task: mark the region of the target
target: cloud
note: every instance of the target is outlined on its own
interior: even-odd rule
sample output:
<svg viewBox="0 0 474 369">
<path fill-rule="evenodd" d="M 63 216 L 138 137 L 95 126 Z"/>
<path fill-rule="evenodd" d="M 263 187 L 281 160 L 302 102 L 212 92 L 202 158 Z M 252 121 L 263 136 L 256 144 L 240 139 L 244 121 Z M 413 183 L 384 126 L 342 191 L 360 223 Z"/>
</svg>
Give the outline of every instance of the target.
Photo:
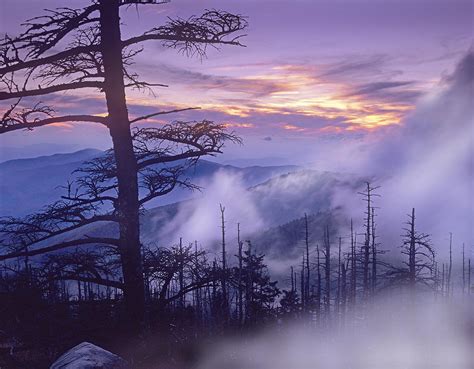
<svg viewBox="0 0 474 369">
<path fill-rule="evenodd" d="M 287 124 L 300 127 L 299 134 L 319 134 L 320 123 L 326 120 L 326 126 L 342 123 L 341 129 L 373 129 L 384 125 L 397 124 L 400 120 L 413 106 L 420 93 L 414 81 L 399 81 L 394 78 L 402 73 L 393 70 L 390 65 L 391 59 L 384 55 L 373 55 L 363 57 L 359 55 L 345 55 L 346 60 L 323 64 L 312 61 L 301 63 L 276 62 L 272 63 L 241 65 L 237 68 L 233 67 L 209 69 L 205 72 L 162 64 L 159 68 L 162 80 L 183 93 L 169 95 L 175 98 L 178 105 L 184 103 L 199 106 L 206 112 L 220 112 L 227 116 L 224 120 L 235 117 L 244 118 L 257 128 L 273 130 L 276 120 L 281 131 L 297 132 L 286 128 Z M 299 122 L 289 121 L 294 117 L 310 117 L 315 123 L 301 128 Z M 274 121 L 268 125 L 266 117 L 270 118 Z M 214 74 L 210 71 L 215 71 L 220 74 Z M 224 71 L 227 75 L 221 75 Z"/>
<path fill-rule="evenodd" d="M 381 208 L 378 212 L 379 234 L 383 235 L 382 243 L 386 245 L 396 245 L 407 214 L 412 207 L 416 207 L 418 228 L 422 231 L 431 234 L 436 248 L 442 256 L 446 256 L 446 246 L 448 242 L 448 232 L 454 232 L 455 252 L 458 253 L 463 242 L 469 245 L 474 243 L 474 234 L 471 226 L 474 222 L 474 192 L 474 152 L 473 117 L 474 55 L 472 49 L 460 61 L 453 72 L 442 81 L 437 90 L 421 99 L 415 110 L 400 122 L 400 126 L 392 128 L 376 142 L 369 145 L 369 149 L 359 155 L 347 158 L 354 171 L 378 177 L 376 184 L 382 185 L 379 192 L 382 196 L 375 204 Z M 338 205 L 354 204 L 346 197 L 342 196 L 338 201 Z"/>
<path fill-rule="evenodd" d="M 248 234 L 264 228 L 264 217 L 259 212 L 244 184 L 242 179 L 237 175 L 221 170 L 212 177 L 199 185 L 203 187 L 202 195 L 193 200 L 182 203 L 176 216 L 165 226 L 160 235 L 162 241 L 175 242 L 182 236 L 184 242 L 193 242 L 197 239 L 205 248 L 212 249 L 220 238 L 220 203 L 225 207 L 225 217 L 228 241 L 235 238 L 237 226 L 237 222 L 241 222 L 241 227 Z"/>
<path fill-rule="evenodd" d="M 405 104 L 414 104 L 420 96 L 422 92 L 418 89 L 413 87 L 416 83 L 413 81 L 384 81 L 382 82 L 372 82 L 355 86 L 354 86 L 350 92 L 345 95 L 347 97 L 356 97 L 360 99 L 374 99 L 378 101 Z M 412 87 L 407 89 L 406 87 Z"/>
<path fill-rule="evenodd" d="M 282 81 L 271 80 L 248 77 L 236 77 L 216 75 L 194 71 L 165 64 L 162 64 L 158 67 L 161 73 L 161 77 L 166 83 L 177 84 L 184 84 L 188 88 L 194 90 L 220 90 L 237 93 L 242 93 L 255 98 L 264 97 L 276 92 L 287 91 L 289 86 Z"/>
<path fill-rule="evenodd" d="M 391 60 L 389 56 L 385 55 L 371 55 L 367 56 L 347 55 L 350 60 L 340 61 L 322 66 L 322 72 L 318 73 L 316 77 L 328 80 L 346 80 L 349 78 L 358 78 L 377 75 L 378 76 L 384 75 L 393 77 L 401 74 L 401 72 L 397 70 L 392 70 L 388 69 L 388 62 Z"/>
</svg>

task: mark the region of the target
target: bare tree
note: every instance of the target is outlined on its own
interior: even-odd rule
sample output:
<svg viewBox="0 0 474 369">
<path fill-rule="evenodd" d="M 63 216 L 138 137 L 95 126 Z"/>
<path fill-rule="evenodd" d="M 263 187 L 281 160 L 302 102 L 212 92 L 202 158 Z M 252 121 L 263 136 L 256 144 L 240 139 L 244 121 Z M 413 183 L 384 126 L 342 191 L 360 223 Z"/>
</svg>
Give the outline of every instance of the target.
<svg viewBox="0 0 474 369">
<path fill-rule="evenodd" d="M 320 319 L 321 311 L 321 303 L 322 285 L 321 266 L 320 249 L 318 243 L 316 246 L 316 262 L 317 278 L 316 299 L 316 314 L 318 319 Z"/>
<path fill-rule="evenodd" d="M 350 224 L 350 228 L 351 248 L 350 252 L 351 276 L 350 287 L 349 302 L 352 304 L 354 304 L 356 300 L 357 284 L 357 263 L 356 242 L 356 238 L 353 227 L 353 221 L 351 218 Z"/>
<path fill-rule="evenodd" d="M 463 242 L 462 251 L 462 294 L 466 293 L 465 292 L 466 284 L 465 265 L 465 245 Z"/>
<path fill-rule="evenodd" d="M 170 19 L 167 23 L 152 28 L 140 34 L 123 39 L 121 35 L 120 9 L 132 3 L 141 4 L 139 0 L 98 0 L 81 9 L 63 8 L 49 11 L 43 16 L 33 18 L 26 22 L 24 32 L 15 37 L 7 35 L 0 41 L 0 84 L 4 87 L 0 94 L 0 101 L 14 100 L 4 112 L 0 122 L 0 134 L 21 129 L 32 129 L 59 122 L 92 122 L 108 128 L 114 146 L 105 161 L 97 161 L 86 184 L 86 192 L 72 194 L 47 208 L 45 212 L 21 220 L 9 219 L 2 222 L 2 231 L 13 237 L 7 247 L 17 246 L 16 256 L 40 252 L 32 248 L 39 242 L 92 223 L 104 221 L 116 222 L 119 227 L 119 237 L 113 240 L 107 239 L 93 240 L 86 237 L 67 243 L 56 243 L 47 250 L 80 245 L 101 243 L 117 247 L 120 253 L 124 292 L 130 326 L 138 330 L 144 318 L 144 289 L 140 248 L 139 209 L 145 202 L 172 189 L 174 185 L 163 190 L 163 180 L 179 174 L 153 169 L 153 165 L 161 165 L 220 152 L 224 140 L 236 138 L 224 132 L 224 127 L 208 121 L 198 122 L 178 122 L 162 128 L 149 128 L 133 129 L 134 125 L 147 119 L 176 111 L 161 111 L 130 119 L 127 108 L 126 93 L 127 88 L 146 89 L 164 85 L 141 80 L 136 72 L 131 70 L 134 57 L 143 50 L 140 44 L 150 41 L 160 42 L 163 46 L 176 49 L 184 54 L 204 56 L 208 45 L 239 45 L 240 32 L 248 25 L 241 16 L 215 10 L 206 11 L 201 17 L 193 16 L 188 19 Z M 103 94 L 108 113 L 105 117 L 84 114 L 57 116 L 53 107 L 38 102 L 30 103 L 32 97 L 48 98 L 51 94 L 85 88 L 94 89 Z M 139 198 L 140 185 L 150 191 L 146 196 Z M 109 212 L 98 211 L 107 207 Z"/>
<path fill-rule="evenodd" d="M 325 247 L 324 251 L 325 263 L 325 308 L 328 318 L 330 313 L 331 299 L 331 256 L 330 249 L 331 245 L 330 242 L 329 227 L 328 224 L 325 228 L 324 237 L 324 243 Z"/>
<path fill-rule="evenodd" d="M 239 325 L 243 324 L 243 294 L 244 290 L 243 281 L 243 243 L 240 237 L 240 223 L 237 223 L 237 231 L 238 253 L 237 257 L 238 259 L 238 317 Z M 293 285 L 293 279 L 292 281 L 292 287 Z"/>
<path fill-rule="evenodd" d="M 364 222 L 365 232 L 365 240 L 364 244 L 362 248 L 362 255 L 363 259 L 362 263 L 363 279 L 363 285 L 364 297 L 368 297 L 370 286 L 370 268 L 371 242 L 374 249 L 375 245 L 375 237 L 373 237 L 372 232 L 374 228 L 372 224 L 374 218 L 372 214 L 374 208 L 373 205 L 373 198 L 380 195 L 373 193 L 380 187 L 373 187 L 370 182 L 366 182 L 366 188 L 364 192 L 359 192 L 359 194 L 363 196 L 364 201 L 366 202 L 366 209 Z M 373 259 L 372 267 L 376 269 L 376 264 Z"/>
<path fill-rule="evenodd" d="M 308 218 L 306 213 L 304 214 L 305 224 L 305 241 L 306 263 L 306 273 L 305 277 L 306 279 L 305 286 L 305 290 L 304 292 L 305 296 L 304 300 L 308 305 L 310 301 L 310 268 L 309 247 L 309 237 Z"/>
<path fill-rule="evenodd" d="M 341 257 L 342 239 L 340 236 L 338 239 L 338 259 L 337 280 L 337 285 L 336 306 L 336 311 L 339 316 L 340 311 L 341 299 L 341 277 L 342 279 L 341 270 L 342 261 Z"/>
<path fill-rule="evenodd" d="M 471 260 L 469 257 L 468 262 L 468 293 L 470 296 L 471 292 L 471 287 L 472 289 L 471 284 Z"/>
<path fill-rule="evenodd" d="M 450 296 L 452 295 L 452 248 L 452 232 L 450 232 L 449 235 L 449 265 L 447 275 L 447 295 Z"/>
<path fill-rule="evenodd" d="M 418 232 L 416 228 L 416 224 L 415 209 L 413 208 L 408 221 L 402 247 L 402 254 L 407 256 L 408 260 L 402 263 L 406 266 L 396 270 L 395 275 L 399 281 L 406 284 L 413 289 L 416 285 L 421 284 L 432 288 L 433 276 L 433 272 L 435 265 L 435 253 L 428 235 Z M 444 276 L 444 267 L 443 274 Z"/>
<path fill-rule="evenodd" d="M 222 276 L 221 280 L 222 296 L 222 310 L 224 317 L 228 317 L 228 303 L 227 280 L 227 262 L 226 249 L 225 226 L 225 207 L 220 204 L 221 222 L 221 232 L 222 238 L 221 242 L 222 252 L 221 256 L 222 258 Z"/>
</svg>

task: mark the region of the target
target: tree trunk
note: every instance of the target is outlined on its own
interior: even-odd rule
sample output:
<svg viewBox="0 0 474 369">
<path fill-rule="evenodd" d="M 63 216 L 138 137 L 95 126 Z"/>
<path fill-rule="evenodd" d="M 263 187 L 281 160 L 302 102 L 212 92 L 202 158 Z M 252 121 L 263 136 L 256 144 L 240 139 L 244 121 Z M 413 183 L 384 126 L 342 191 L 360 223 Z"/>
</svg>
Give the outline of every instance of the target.
<svg viewBox="0 0 474 369">
<path fill-rule="evenodd" d="M 369 290 L 369 274 L 370 252 L 370 237 L 371 229 L 370 225 L 371 221 L 371 190 L 370 185 L 367 181 L 367 208 L 366 229 L 364 248 L 363 279 L 364 297 L 367 298 Z"/>
<path fill-rule="evenodd" d="M 238 223 L 237 225 L 238 233 L 237 231 L 238 237 L 237 238 L 238 244 L 238 262 L 239 266 L 238 283 L 238 314 L 239 326 L 241 326 L 243 322 L 243 288 L 242 281 L 243 261 L 243 257 L 242 250 L 243 244 L 240 238 L 240 223 Z"/>
<path fill-rule="evenodd" d="M 330 253 L 330 245 L 329 230 L 329 226 L 326 226 L 326 230 L 325 259 L 325 268 L 326 298 L 326 312 L 329 320 L 331 301 L 330 303 L 331 296 L 331 292 L 330 290 L 331 286 L 331 282 L 330 278 L 331 276 Z"/>
<path fill-rule="evenodd" d="M 306 212 L 305 215 L 305 237 L 306 259 L 306 281 L 305 285 L 306 289 L 305 294 L 305 301 L 308 305 L 309 304 L 310 300 L 310 270 L 309 249 L 309 239 L 308 218 Z"/>
<path fill-rule="evenodd" d="M 341 288 L 341 255 L 342 239 L 343 238 L 339 237 L 338 250 L 338 270 L 337 287 L 336 306 L 336 312 L 338 316 L 340 312 Z"/>
<path fill-rule="evenodd" d="M 449 251 L 449 265 L 447 283 L 447 291 L 448 297 L 451 296 L 452 296 L 452 278 L 451 280 L 452 274 L 452 233 L 450 232 Z"/>
<path fill-rule="evenodd" d="M 112 138 L 117 172 L 118 192 L 118 201 L 116 208 L 119 221 L 120 242 L 119 243 L 124 284 L 124 295 L 129 328 L 138 333 L 141 329 L 144 320 L 145 302 L 141 252 L 139 234 L 139 207 L 138 194 L 137 163 L 134 153 L 125 95 L 120 29 L 119 0 L 100 0 L 100 13 L 101 43 L 104 71 L 104 89 L 107 104 L 110 134 Z"/>
<path fill-rule="evenodd" d="M 413 208 L 410 223 L 410 239 L 409 262 L 409 283 L 412 288 L 415 286 L 416 280 L 416 252 L 415 219 L 415 208 Z"/>
<path fill-rule="evenodd" d="M 224 320 L 227 324 L 228 316 L 228 304 L 227 281 L 227 267 L 226 254 L 225 231 L 225 208 L 220 203 L 221 221 L 222 243 L 222 277 L 221 281 L 222 293 L 223 298 L 222 299 L 222 312 L 224 316 Z"/>
<path fill-rule="evenodd" d="M 350 303 L 354 305 L 356 298 L 356 289 L 357 275 L 356 252 L 356 244 L 354 236 L 353 225 L 353 221 L 351 218 L 350 228 L 351 226 L 351 259 L 350 257 L 351 265 L 351 272 L 350 295 Z"/>
<path fill-rule="evenodd" d="M 377 247 L 375 229 L 375 211 L 374 207 L 372 207 L 371 214 L 371 238 L 372 260 L 372 290 L 371 292 L 374 296 L 377 288 Z"/>
</svg>

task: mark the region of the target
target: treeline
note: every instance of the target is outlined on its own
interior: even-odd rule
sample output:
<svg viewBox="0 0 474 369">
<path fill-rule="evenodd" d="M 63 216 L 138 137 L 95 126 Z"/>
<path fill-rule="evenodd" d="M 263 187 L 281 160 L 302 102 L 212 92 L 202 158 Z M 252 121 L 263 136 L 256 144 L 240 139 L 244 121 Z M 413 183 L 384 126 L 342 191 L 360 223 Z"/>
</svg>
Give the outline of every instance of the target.
<svg viewBox="0 0 474 369">
<path fill-rule="evenodd" d="M 159 247 L 155 245 L 142 245 L 143 278 L 145 289 L 147 318 L 145 331 L 170 336 L 172 340 L 183 341 L 231 331 L 244 331 L 266 324 L 278 324 L 296 319 L 315 327 L 336 323 L 344 324 L 347 313 L 366 308 L 375 296 L 388 290 L 406 287 L 411 291 L 433 294 L 437 298 L 453 297 L 455 286 L 463 294 L 471 294 L 471 261 L 463 247 L 461 284 L 455 278 L 451 234 L 448 263 L 439 261 L 428 235 L 418 231 L 415 208 L 408 216 L 399 250 L 401 258 L 394 263 L 393 249 L 389 260 L 377 234 L 375 197 L 377 188 L 368 183 L 362 194 L 365 203 L 363 228 L 362 232 L 356 232 L 351 219 L 349 234 L 340 237 L 326 224 L 320 243 L 310 242 L 311 228 L 305 213 L 302 231 L 304 241 L 299 265 L 288 265 L 288 278 L 278 281 L 272 279 L 263 254 L 248 240 L 242 240 L 240 225 L 236 228 L 237 244 L 229 244 L 231 230 L 226 225 L 225 208 L 221 205 L 221 242 L 217 253 L 209 251 L 198 243 L 184 244 L 182 240 L 172 247 Z M 84 340 L 109 341 L 127 333 L 124 329 L 127 316 L 123 301 L 120 254 L 115 248 L 78 248 L 73 252 L 42 255 L 40 260 L 27 256 L 4 262 L 0 274 L 1 309 L 0 314 L 1 333 L 0 340 L 3 353 L 12 357 L 31 347 L 39 348 L 53 357 L 75 342 Z"/>
</svg>

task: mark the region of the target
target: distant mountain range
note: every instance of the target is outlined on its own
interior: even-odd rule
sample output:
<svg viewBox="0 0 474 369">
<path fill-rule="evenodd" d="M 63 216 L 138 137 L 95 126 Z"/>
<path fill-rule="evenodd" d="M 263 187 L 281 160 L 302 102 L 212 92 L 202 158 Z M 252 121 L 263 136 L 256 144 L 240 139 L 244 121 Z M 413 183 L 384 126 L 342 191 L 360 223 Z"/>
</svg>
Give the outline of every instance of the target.
<svg viewBox="0 0 474 369">
<path fill-rule="evenodd" d="M 176 243 L 180 236 L 187 242 L 197 240 L 210 249 L 216 248 L 219 241 L 219 202 L 223 201 L 226 208 L 226 224 L 230 254 L 233 255 L 236 247 L 236 222 L 242 222 L 242 239 L 251 239 L 256 248 L 267 255 L 274 265 L 279 265 L 275 260 L 299 260 L 304 240 L 304 213 L 308 214 L 311 244 L 320 243 L 324 226 L 330 225 L 332 235 L 336 235 L 338 229 L 347 227 L 347 220 L 335 203 L 333 198 L 342 191 L 355 194 L 362 186 L 364 180 L 353 175 L 303 169 L 296 166 L 281 166 L 267 167 L 255 166 L 242 168 L 201 160 L 198 165 L 186 174 L 195 183 L 204 184 L 214 181 L 210 189 L 204 188 L 203 193 L 178 190 L 158 201 L 157 206 L 151 206 L 142 214 L 142 242 L 166 246 Z M 0 186 L 2 193 L 0 207 L 1 215 L 11 215 L 20 216 L 39 208 L 60 197 L 61 189 L 57 187 L 73 177 L 71 173 L 85 161 L 102 154 L 99 150 L 88 149 L 69 154 L 60 154 L 28 159 L 13 160 L 0 164 Z M 60 237 L 61 241 L 85 235 L 90 236 L 117 236 L 117 225 L 110 223 L 97 223 L 86 228 Z M 230 194 L 222 200 L 218 197 L 219 187 L 230 186 Z M 233 185 L 244 188 L 234 191 Z"/>
<path fill-rule="evenodd" d="M 0 163 L 0 216 L 22 216 L 36 211 L 42 207 L 58 199 L 65 191 L 60 187 L 67 184 L 67 181 L 74 178 L 73 171 L 79 167 L 83 162 L 91 159 L 101 154 L 101 151 L 93 149 L 87 149 L 76 152 L 65 154 L 58 154 L 33 158 L 12 160 Z"/>
<path fill-rule="evenodd" d="M 65 186 L 69 180 L 73 180 L 75 176 L 73 172 L 85 162 L 103 154 L 101 150 L 91 149 L 85 149 L 72 153 L 51 155 L 32 158 L 12 160 L 0 163 L 0 216 L 21 216 L 37 211 L 42 207 L 58 199 L 65 192 L 61 186 Z M 253 186 L 279 174 L 297 170 L 297 166 L 256 166 L 241 168 L 229 165 L 223 165 L 201 159 L 196 166 L 184 174 L 194 183 L 201 184 L 218 172 L 223 171 L 231 175 L 239 176 L 245 186 Z M 150 204 L 150 207 L 167 204 L 191 198 L 195 195 L 187 190 L 177 189 L 170 194 Z"/>
</svg>

